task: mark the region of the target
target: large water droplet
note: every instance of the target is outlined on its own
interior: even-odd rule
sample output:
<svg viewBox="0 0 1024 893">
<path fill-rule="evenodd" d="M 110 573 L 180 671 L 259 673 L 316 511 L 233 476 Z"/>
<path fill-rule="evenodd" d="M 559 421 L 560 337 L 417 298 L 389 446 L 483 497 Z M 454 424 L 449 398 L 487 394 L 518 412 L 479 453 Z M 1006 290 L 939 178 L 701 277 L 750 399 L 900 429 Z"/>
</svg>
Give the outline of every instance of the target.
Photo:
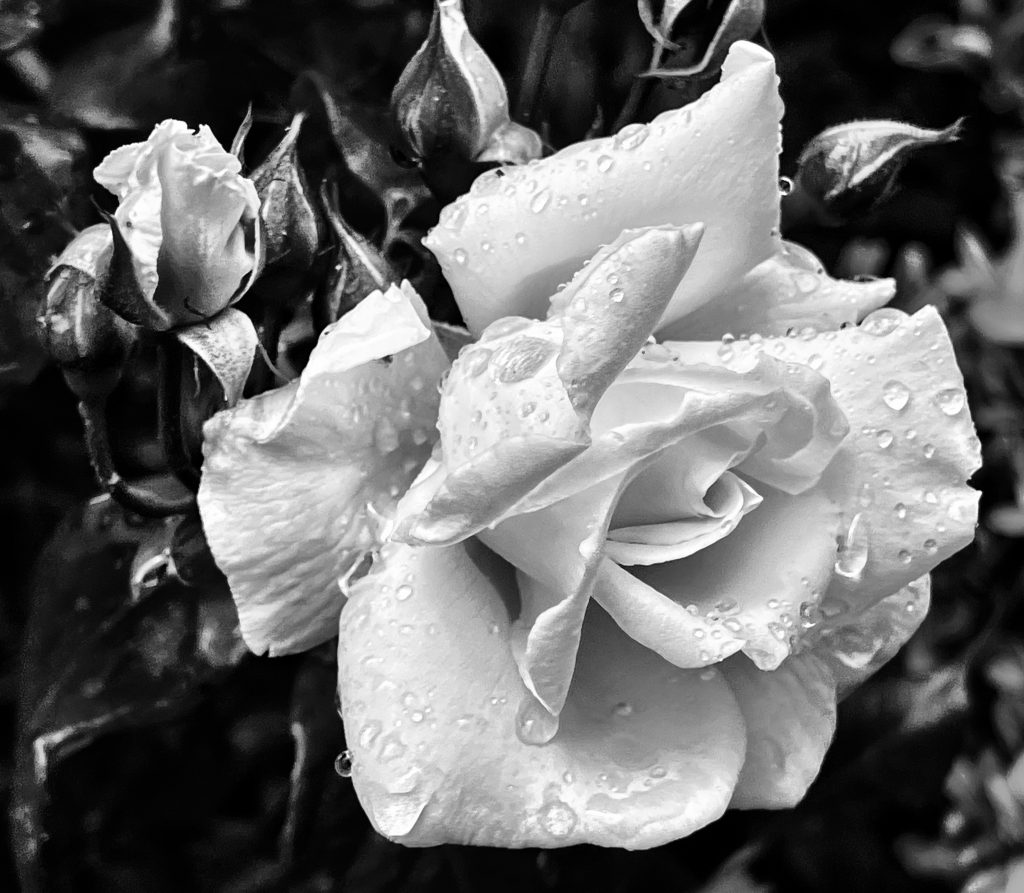
<svg viewBox="0 0 1024 893">
<path fill-rule="evenodd" d="M 856 582 L 860 580 L 868 560 L 870 537 L 869 526 L 862 513 L 857 513 L 852 519 L 843 539 L 834 566 L 835 573 L 843 578 Z"/>
<path fill-rule="evenodd" d="M 633 150 L 642 144 L 647 138 L 649 134 L 649 130 L 647 125 L 637 123 L 628 125 L 620 130 L 615 136 L 613 140 L 613 147 L 620 150 Z"/>
<path fill-rule="evenodd" d="M 530 202 L 530 210 L 534 213 L 540 213 L 550 204 L 551 194 L 550 189 L 544 188 L 533 196 Z"/>
<path fill-rule="evenodd" d="M 961 412 L 965 405 L 965 397 L 963 391 L 955 388 L 941 390 L 935 395 L 934 402 L 938 406 L 942 413 L 948 416 L 954 416 Z"/>
<path fill-rule="evenodd" d="M 896 330 L 906 318 L 905 314 L 897 310 L 889 308 L 882 308 L 868 315 L 860 325 L 861 331 L 876 336 L 885 336 Z"/>
<path fill-rule="evenodd" d="M 543 746 L 552 740 L 557 733 L 559 724 L 558 717 L 553 715 L 531 695 L 527 695 L 520 705 L 516 718 L 516 735 L 525 744 L 535 746 Z"/>
<path fill-rule="evenodd" d="M 597 161 L 597 167 L 599 171 L 606 172 L 611 169 L 614 163 L 613 157 L 606 155 L 601 155 Z"/>
<path fill-rule="evenodd" d="M 883 386 L 883 401 L 890 409 L 896 412 L 902 412 L 908 405 L 911 397 L 911 393 L 908 387 L 900 381 L 894 380 L 890 380 Z"/>
<path fill-rule="evenodd" d="M 557 351 L 556 345 L 543 339 L 530 336 L 522 336 L 503 345 L 494 352 L 491 363 L 497 381 L 508 384 L 521 381 L 534 375 Z"/>
<path fill-rule="evenodd" d="M 336 759 L 334 765 L 335 771 L 341 778 L 350 778 L 352 774 L 353 761 L 351 752 L 345 749 Z"/>
</svg>

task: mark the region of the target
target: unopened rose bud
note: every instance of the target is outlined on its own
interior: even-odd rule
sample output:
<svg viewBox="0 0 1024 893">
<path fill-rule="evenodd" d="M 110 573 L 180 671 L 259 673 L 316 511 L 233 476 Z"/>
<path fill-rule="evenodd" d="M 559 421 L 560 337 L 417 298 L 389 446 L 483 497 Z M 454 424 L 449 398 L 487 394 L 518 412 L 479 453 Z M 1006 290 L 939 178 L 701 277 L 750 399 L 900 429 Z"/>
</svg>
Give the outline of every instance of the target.
<svg viewBox="0 0 1024 893">
<path fill-rule="evenodd" d="M 109 221 L 115 246 L 109 279 L 101 290 L 101 299 L 126 320 L 151 329 L 166 330 L 205 321 L 240 299 L 259 271 L 263 240 L 258 223 L 259 201 L 254 183 L 240 174 L 241 162 L 221 146 L 208 127 L 202 126 L 194 134 L 182 121 L 166 121 L 156 126 L 146 142 L 126 145 L 109 154 L 95 170 L 95 180 L 119 198 L 119 206 Z"/>
<path fill-rule="evenodd" d="M 96 283 L 111 257 L 111 237 L 106 225 L 96 225 L 85 230 L 69 244 L 48 273 L 46 298 L 39 320 L 42 339 L 51 357 L 61 369 L 70 387 L 80 399 L 103 396 L 111 392 L 119 380 L 127 352 L 135 337 L 134 329 L 99 301 Z"/>
<path fill-rule="evenodd" d="M 645 76 L 669 79 L 712 75 L 720 69 L 731 46 L 736 41 L 750 38 L 758 32 L 763 22 L 765 10 L 764 0 L 730 0 L 725 6 L 696 3 L 691 0 L 638 0 L 638 9 L 642 22 L 656 42 L 655 63 Z"/>
<path fill-rule="evenodd" d="M 407 65 L 393 92 L 391 102 L 392 113 L 408 153 L 418 160 L 451 153 L 467 161 L 495 161 L 518 164 L 541 156 L 541 139 L 534 131 L 510 121 L 507 91 L 498 71 L 468 30 L 460 0 L 437 0 L 427 39 Z"/>
<path fill-rule="evenodd" d="M 897 121 L 883 120 L 855 121 L 826 129 L 806 145 L 798 161 L 797 185 L 818 207 L 826 219 L 839 223 L 869 212 L 889 195 L 894 188 L 896 176 L 911 154 L 924 147 L 949 143 L 958 140 L 963 119 L 944 129 L 932 130 Z"/>
<path fill-rule="evenodd" d="M 316 211 L 310 198 L 308 185 L 298 159 L 297 147 L 299 134 L 304 118 L 299 113 L 280 143 L 251 174 L 260 202 L 260 215 L 264 224 L 265 246 L 265 263 L 267 268 L 282 267 L 301 272 L 307 271 L 315 259 L 320 237 Z"/>
</svg>

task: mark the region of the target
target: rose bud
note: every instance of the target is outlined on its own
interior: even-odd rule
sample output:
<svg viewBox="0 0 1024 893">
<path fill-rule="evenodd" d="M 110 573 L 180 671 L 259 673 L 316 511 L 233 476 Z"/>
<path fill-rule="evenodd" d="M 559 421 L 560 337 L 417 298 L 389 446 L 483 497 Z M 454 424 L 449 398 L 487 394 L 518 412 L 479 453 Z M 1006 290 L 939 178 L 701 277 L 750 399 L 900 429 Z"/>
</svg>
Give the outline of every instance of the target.
<svg viewBox="0 0 1024 893">
<path fill-rule="evenodd" d="M 764 0 L 730 0 L 718 21 L 713 21 L 707 10 L 688 0 L 639 0 L 638 9 L 643 24 L 656 42 L 655 60 L 650 71 L 643 76 L 662 78 L 681 78 L 715 74 L 719 70 L 731 46 L 735 41 L 750 38 L 761 28 L 764 16 Z M 661 63 L 662 51 L 669 51 L 669 57 Z"/>
<path fill-rule="evenodd" d="M 394 89 L 391 100 L 392 113 L 408 153 L 419 161 L 433 156 L 453 154 L 464 161 L 522 163 L 541 156 L 542 150 L 541 138 L 533 131 L 509 120 L 507 91 L 498 71 L 468 30 L 460 0 L 438 0 L 426 40 L 407 65 Z"/>
<path fill-rule="evenodd" d="M 302 272 L 308 271 L 314 260 L 319 243 L 319 226 L 305 177 L 298 159 L 297 144 L 304 117 L 301 113 L 295 116 L 291 126 L 280 143 L 252 173 L 251 177 L 260 200 L 260 215 L 264 224 L 266 264 L 268 268 L 279 266 Z"/>
<path fill-rule="evenodd" d="M 39 318 L 42 339 L 50 356 L 61 369 L 72 390 L 81 399 L 109 394 L 119 381 L 126 354 L 134 339 L 134 328 L 98 301 L 97 281 L 111 258 L 111 237 L 106 225 L 95 225 L 83 231 L 68 245 L 47 274 L 47 291 L 42 313 Z"/>
<path fill-rule="evenodd" d="M 163 331 L 207 320 L 242 297 L 259 270 L 262 239 L 258 223 L 259 199 L 254 183 L 240 174 L 241 162 L 223 148 L 206 125 L 192 133 L 183 121 L 167 120 L 156 126 L 146 141 L 123 146 L 109 154 L 94 171 L 96 181 L 120 199 L 116 212 L 108 219 L 115 244 L 109 276 L 100 291 L 100 299 L 129 322 Z"/>
<path fill-rule="evenodd" d="M 841 223 L 869 212 L 892 193 L 897 175 L 911 154 L 924 147 L 949 143 L 958 140 L 963 122 L 962 118 L 945 129 L 937 130 L 917 127 L 908 123 L 886 120 L 856 121 L 828 128 L 808 143 L 799 157 L 796 183 L 830 222 Z"/>
</svg>

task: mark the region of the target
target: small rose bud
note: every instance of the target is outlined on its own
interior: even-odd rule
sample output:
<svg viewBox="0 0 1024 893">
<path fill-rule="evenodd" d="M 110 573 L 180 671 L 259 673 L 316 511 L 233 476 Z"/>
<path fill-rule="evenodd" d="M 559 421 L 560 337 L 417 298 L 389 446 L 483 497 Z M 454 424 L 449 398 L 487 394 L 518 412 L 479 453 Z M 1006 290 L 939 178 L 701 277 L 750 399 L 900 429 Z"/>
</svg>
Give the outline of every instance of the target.
<svg viewBox="0 0 1024 893">
<path fill-rule="evenodd" d="M 667 79 L 700 77 L 715 74 L 721 67 L 732 43 L 754 36 L 763 24 L 765 9 L 764 0 L 730 0 L 723 8 L 720 3 L 712 7 L 687 0 L 638 0 L 638 9 L 642 22 L 656 42 L 655 62 L 645 76 Z M 720 10 L 721 18 L 715 18 L 715 9 Z M 669 55 L 662 61 L 662 55 L 666 50 Z"/>
<path fill-rule="evenodd" d="M 61 369 L 70 387 L 80 399 L 103 396 L 111 392 L 119 380 L 127 352 L 135 337 L 135 329 L 98 300 L 97 283 L 111 257 L 111 235 L 106 226 L 101 224 L 85 229 L 68 245 L 47 274 L 47 290 L 43 309 L 39 319 L 42 340 L 50 356 Z"/>
<path fill-rule="evenodd" d="M 891 193 L 898 173 L 911 154 L 924 147 L 949 143 L 957 140 L 963 123 L 962 119 L 942 130 L 926 129 L 902 122 L 885 120 L 855 121 L 826 129 L 806 145 L 799 159 L 796 182 L 806 196 L 814 202 L 828 220 L 839 223 L 868 213 Z"/>
<path fill-rule="evenodd" d="M 467 161 L 498 161 L 508 163 L 522 163 L 541 156 L 542 144 L 536 132 L 510 121 L 507 91 L 498 71 L 468 30 L 460 0 L 437 0 L 427 39 L 405 68 L 393 92 L 391 100 L 392 113 L 409 154 L 419 160 L 442 154 L 452 153 Z"/>
<path fill-rule="evenodd" d="M 101 299 L 129 322 L 161 330 L 202 322 L 239 300 L 260 270 L 262 238 L 258 223 L 259 199 L 253 182 L 241 175 L 240 161 L 220 145 L 208 127 L 202 126 L 194 134 L 182 121 L 166 121 L 156 126 L 146 142 L 123 146 L 109 154 L 95 170 L 95 180 L 119 198 L 119 206 L 109 221 L 114 241 L 109 282 L 101 290 Z"/>
<path fill-rule="evenodd" d="M 250 175 L 260 200 L 260 216 L 264 224 L 266 268 L 282 267 L 301 272 L 308 271 L 315 259 L 320 237 L 317 215 L 310 197 L 305 176 L 299 162 L 297 150 L 298 139 L 304 116 L 300 113 L 294 118 L 291 126 L 280 143 Z"/>
</svg>

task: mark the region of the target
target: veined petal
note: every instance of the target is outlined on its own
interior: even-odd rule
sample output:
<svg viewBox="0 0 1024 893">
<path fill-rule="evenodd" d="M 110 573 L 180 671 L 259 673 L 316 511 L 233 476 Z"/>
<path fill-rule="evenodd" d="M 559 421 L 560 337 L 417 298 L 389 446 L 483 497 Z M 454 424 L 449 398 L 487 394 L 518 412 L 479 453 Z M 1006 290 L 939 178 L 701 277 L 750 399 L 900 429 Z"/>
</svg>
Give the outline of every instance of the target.
<svg viewBox="0 0 1024 893">
<path fill-rule="evenodd" d="M 742 366 L 754 355 L 770 354 L 790 364 L 804 364 L 819 371 L 831 384 L 832 395 L 849 421 L 850 433 L 824 474 L 821 485 L 842 509 L 847 530 L 856 524 L 846 565 L 832 587 L 847 602 L 861 608 L 895 592 L 971 541 L 975 533 L 978 493 L 965 484 L 980 464 L 980 448 L 967 405 L 963 381 L 944 325 L 935 308 L 928 306 L 911 317 L 895 309 L 878 310 L 857 327 L 807 337 L 738 341 L 731 345 L 727 363 Z M 682 354 L 711 361 L 718 355 L 713 344 L 670 342 L 668 346 Z"/>
<path fill-rule="evenodd" d="M 662 333 L 665 339 L 716 340 L 727 334 L 783 335 L 790 331 L 811 327 L 818 331 L 834 330 L 848 324 L 859 322 L 866 314 L 887 304 L 895 294 L 895 283 L 891 278 L 859 282 L 834 279 L 827 274 L 816 257 L 806 249 L 793 243 L 784 243 L 778 253 L 760 264 L 713 299 Z"/>
<path fill-rule="evenodd" d="M 544 747 L 524 743 L 533 698 L 523 685 L 507 644 L 511 632 L 507 604 L 516 600 L 512 568 L 473 539 L 451 547 L 386 546 L 372 574 L 357 583 L 342 614 L 339 645 L 339 686 L 356 793 L 379 833 L 408 845 L 427 846 L 448 842 L 509 847 L 551 847 L 588 843 L 634 849 L 656 846 L 685 835 L 720 817 L 731 795 L 745 752 L 744 723 L 727 684 L 718 676 L 678 670 L 623 635 L 595 606 L 589 611 L 573 685 L 556 734 Z"/>
<path fill-rule="evenodd" d="M 835 730 L 836 720 L 836 685 L 828 667 L 812 653 L 789 656 L 775 671 L 762 671 L 746 658 L 738 655 L 723 663 L 720 669 L 740 706 L 748 729 L 746 758 L 730 807 L 744 809 L 775 809 L 792 807 L 799 802 L 818 773 Z"/>
<path fill-rule="evenodd" d="M 204 462 L 199 502 L 204 528 L 216 561 L 228 578 L 238 608 L 243 637 L 255 653 L 283 654 L 311 647 L 333 636 L 343 598 L 337 580 L 378 542 L 377 520 L 391 508 L 428 457 L 438 398 L 434 384 L 448 363 L 429 327 L 424 306 L 406 284 L 372 294 L 322 335 L 300 380 L 257 397 L 215 416 L 205 427 Z"/>
<path fill-rule="evenodd" d="M 683 109 L 666 112 L 649 125 L 632 125 L 615 136 L 573 145 L 540 162 L 483 175 L 468 194 L 449 206 L 425 242 L 437 256 L 469 328 L 479 333 L 493 320 L 512 314 L 538 318 L 545 314 L 549 296 L 601 245 L 611 242 L 624 228 L 703 222 L 707 230 L 689 272 L 677 287 L 661 321 L 665 326 L 693 311 L 777 250 L 779 121 L 782 113 L 772 56 L 751 43 L 734 43 L 723 69 L 722 81 L 695 103 Z"/>
</svg>

